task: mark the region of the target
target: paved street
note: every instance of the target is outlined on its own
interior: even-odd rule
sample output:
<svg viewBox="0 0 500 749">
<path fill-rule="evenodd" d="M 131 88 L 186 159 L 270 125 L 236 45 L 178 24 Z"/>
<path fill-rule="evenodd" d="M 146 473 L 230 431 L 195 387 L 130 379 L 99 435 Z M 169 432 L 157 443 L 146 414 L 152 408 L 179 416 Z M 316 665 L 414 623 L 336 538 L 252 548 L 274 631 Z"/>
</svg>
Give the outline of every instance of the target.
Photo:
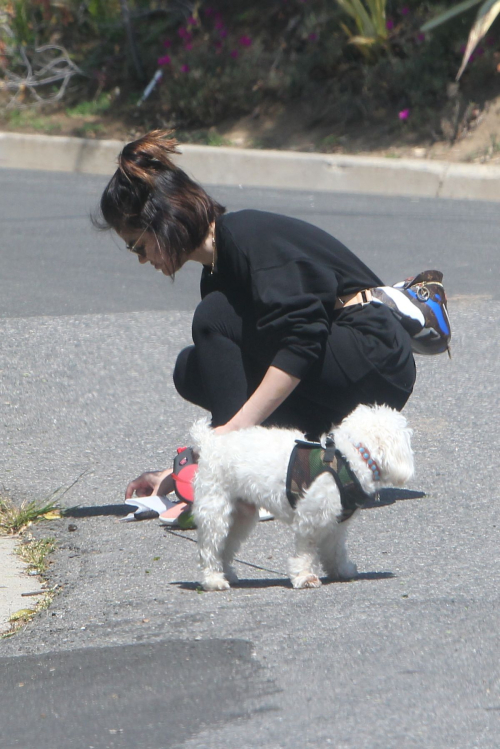
<svg viewBox="0 0 500 749">
<path fill-rule="evenodd" d="M 405 412 L 415 432 L 416 475 L 406 490 L 384 491 L 380 505 L 361 510 L 350 537 L 351 555 L 361 573 L 353 583 L 327 583 L 319 590 L 293 591 L 286 578 L 286 559 L 291 549 L 291 533 L 276 522 L 261 523 L 239 555 L 240 586 L 221 594 L 198 593 L 195 532 L 168 532 L 154 520 L 124 524 L 123 491 L 128 480 L 148 468 L 166 467 L 199 411 L 179 400 L 170 379 L 176 352 L 190 340 L 190 313 L 198 298 L 199 266 L 187 264 L 173 284 L 151 268 L 142 268 L 113 236 L 96 232 L 88 221 L 106 181 L 100 176 L 0 170 L 0 364 L 1 484 L 14 500 L 41 499 L 81 478 L 63 498 L 70 517 L 37 527 L 38 536 L 58 539 L 49 580 L 62 586 L 51 607 L 17 636 L 0 642 L 0 720 L 2 749 L 282 749 L 332 748 L 339 749 L 498 749 L 500 730 L 499 537 L 498 438 L 499 213 L 496 204 L 229 188 L 214 188 L 213 194 L 231 210 L 252 206 L 307 219 L 336 235 L 390 283 L 429 267 L 444 270 L 453 328 L 452 357 L 418 358 L 418 386 Z"/>
</svg>

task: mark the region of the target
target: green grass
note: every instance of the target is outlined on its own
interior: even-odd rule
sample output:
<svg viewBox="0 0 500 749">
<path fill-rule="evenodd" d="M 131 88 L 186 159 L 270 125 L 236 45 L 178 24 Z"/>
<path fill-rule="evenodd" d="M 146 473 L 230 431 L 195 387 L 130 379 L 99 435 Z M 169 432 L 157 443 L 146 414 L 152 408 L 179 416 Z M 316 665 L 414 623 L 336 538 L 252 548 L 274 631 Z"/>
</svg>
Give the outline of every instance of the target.
<svg viewBox="0 0 500 749">
<path fill-rule="evenodd" d="M 46 571 L 49 563 L 48 557 L 56 549 L 56 543 L 54 538 L 36 539 L 28 536 L 20 545 L 16 547 L 15 551 L 27 566 L 29 571 L 33 571 L 41 575 Z M 0 636 L 0 640 L 11 637 L 27 624 L 41 611 L 49 607 L 55 595 L 55 589 L 47 589 L 33 608 L 27 608 L 21 609 L 15 612 L 10 616 L 9 621 L 11 627 L 9 631 Z"/>
<path fill-rule="evenodd" d="M 82 102 L 75 106 L 66 109 L 66 114 L 70 117 L 83 117 L 99 115 L 107 111 L 111 105 L 111 100 L 108 94 L 102 94 L 96 99 Z"/>
<path fill-rule="evenodd" d="M 23 110 L 14 109 L 5 111 L 5 119 L 10 126 L 16 129 L 20 129 L 28 127 L 41 132 L 52 134 L 59 132 L 61 128 L 60 124 L 52 121 L 50 117 L 46 117 L 33 110 Z"/>
<path fill-rule="evenodd" d="M 11 535 L 17 534 L 35 522 L 46 519 L 55 519 L 60 516 L 60 511 L 57 507 L 54 499 L 46 499 L 39 502 L 38 501 L 22 502 L 20 506 L 15 505 L 11 499 L 6 497 L 0 497 L 0 533 Z"/>
<path fill-rule="evenodd" d="M 16 552 L 23 561 L 27 564 L 30 571 L 35 571 L 41 574 L 46 571 L 48 564 L 48 556 L 56 549 L 56 543 L 54 538 L 46 538 L 41 540 L 31 539 L 16 548 Z"/>
</svg>

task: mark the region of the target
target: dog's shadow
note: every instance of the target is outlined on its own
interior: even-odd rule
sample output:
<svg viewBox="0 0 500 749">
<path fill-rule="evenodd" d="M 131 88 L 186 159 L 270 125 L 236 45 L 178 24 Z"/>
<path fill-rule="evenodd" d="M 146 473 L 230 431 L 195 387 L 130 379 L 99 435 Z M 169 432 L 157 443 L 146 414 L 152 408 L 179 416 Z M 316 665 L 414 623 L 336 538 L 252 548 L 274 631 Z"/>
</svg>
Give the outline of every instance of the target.
<svg viewBox="0 0 500 749">
<path fill-rule="evenodd" d="M 80 518 L 104 516 L 112 516 L 123 517 L 129 514 L 133 509 L 133 507 L 123 504 L 111 504 L 109 505 L 87 506 L 76 506 L 63 509 L 62 513 L 63 517 L 76 518 Z M 158 516 L 156 512 L 154 516 Z"/>
<path fill-rule="evenodd" d="M 75 518 L 80 518 L 104 516 L 110 516 L 123 517 L 131 513 L 132 507 L 125 504 L 111 504 L 109 505 L 85 506 L 77 506 L 65 508 L 62 513 L 64 517 Z M 361 509 L 368 509 L 391 505 L 398 501 L 423 498 L 427 495 L 421 491 L 414 491 L 390 488 L 382 490 L 379 494 L 378 497 L 368 501 Z M 152 513 L 150 517 L 156 517 L 158 513 Z"/>
<path fill-rule="evenodd" d="M 278 587 L 292 589 L 290 578 L 282 578 L 244 579 L 240 578 L 237 583 L 231 585 L 231 590 L 244 589 L 261 589 L 274 588 Z M 388 579 L 396 577 L 392 572 L 368 572 L 364 573 L 359 573 L 351 580 L 336 580 L 326 577 L 321 577 L 322 586 L 343 584 L 347 584 L 359 581 Z M 178 587 L 178 589 L 201 593 L 206 593 L 199 583 L 183 581 L 173 581 L 169 584 Z"/>
<path fill-rule="evenodd" d="M 392 505 L 398 501 L 417 499 L 420 499 L 426 497 L 425 492 L 393 488 L 388 488 L 380 491 L 374 498 L 369 500 L 363 505 L 362 509 L 369 509 Z"/>
</svg>

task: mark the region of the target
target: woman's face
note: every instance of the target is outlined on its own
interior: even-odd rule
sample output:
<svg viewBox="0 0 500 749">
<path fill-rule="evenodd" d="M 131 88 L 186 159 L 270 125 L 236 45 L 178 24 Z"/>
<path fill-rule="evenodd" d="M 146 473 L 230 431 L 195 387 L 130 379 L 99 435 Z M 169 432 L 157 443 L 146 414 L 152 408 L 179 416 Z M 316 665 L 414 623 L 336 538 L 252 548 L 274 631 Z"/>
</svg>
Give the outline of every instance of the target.
<svg viewBox="0 0 500 749">
<path fill-rule="evenodd" d="M 119 235 L 126 243 L 127 249 L 137 255 L 138 259 L 141 264 L 149 263 L 169 278 L 182 266 L 162 252 L 156 235 L 153 231 L 147 230 L 140 230 L 120 233 Z"/>
</svg>

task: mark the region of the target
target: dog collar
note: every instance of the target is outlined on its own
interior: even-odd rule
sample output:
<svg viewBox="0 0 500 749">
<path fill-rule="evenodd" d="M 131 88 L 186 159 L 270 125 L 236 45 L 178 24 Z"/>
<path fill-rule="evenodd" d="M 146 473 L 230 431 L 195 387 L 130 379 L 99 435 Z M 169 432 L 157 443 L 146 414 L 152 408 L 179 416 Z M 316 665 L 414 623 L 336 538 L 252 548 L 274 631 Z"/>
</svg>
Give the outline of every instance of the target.
<svg viewBox="0 0 500 749">
<path fill-rule="evenodd" d="M 370 470 L 372 471 L 374 480 L 376 481 L 380 481 L 380 470 L 375 460 L 371 456 L 369 451 L 362 443 L 358 443 L 353 446 L 357 449 L 360 455 L 367 465 Z"/>
</svg>

